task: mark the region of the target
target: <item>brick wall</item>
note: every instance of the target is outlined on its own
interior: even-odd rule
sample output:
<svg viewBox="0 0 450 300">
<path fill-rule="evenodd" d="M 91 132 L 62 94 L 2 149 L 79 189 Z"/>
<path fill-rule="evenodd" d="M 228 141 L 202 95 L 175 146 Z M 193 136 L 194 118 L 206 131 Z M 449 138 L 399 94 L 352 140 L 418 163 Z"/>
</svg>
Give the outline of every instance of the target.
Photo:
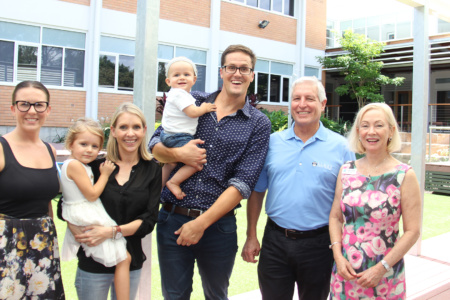
<svg viewBox="0 0 450 300">
<path fill-rule="evenodd" d="M 268 39 L 285 43 L 296 44 L 297 24 L 297 20 L 291 17 L 276 14 L 266 11 L 229 2 L 225 2 L 221 1 L 221 20 L 220 29 L 226 31 L 262 38 Z M 271 23 L 264 29 L 259 28 L 258 25 L 260 20 L 267 20 Z"/>
<path fill-rule="evenodd" d="M 52 108 L 50 115 L 45 124 L 45 126 L 52 127 L 68 127 L 76 120 L 81 117 L 85 116 L 86 91 L 55 90 L 49 89 L 50 95 L 50 104 Z"/>
<path fill-rule="evenodd" d="M 129 13 L 136 14 L 137 12 L 137 0 L 103 0 L 103 8 L 119 11 Z M 162 2 L 164 1 L 166 0 L 162 0 Z"/>
<path fill-rule="evenodd" d="M 307 0 L 306 7 L 306 32 L 305 45 L 309 48 L 321 50 L 325 50 L 326 46 L 326 0 Z"/>
<path fill-rule="evenodd" d="M 0 124 L 3 125 L 9 126 L 13 126 L 16 124 L 10 109 L 11 103 L 11 98 L 14 87 L 12 86 L 0 86 Z"/>
<path fill-rule="evenodd" d="M 85 5 L 90 6 L 90 0 L 58 0 L 60 1 L 72 3 L 77 4 Z"/>
<path fill-rule="evenodd" d="M 206 27 L 210 27 L 210 18 L 211 0 L 179 1 L 181 0 L 160 0 L 160 19 L 163 19 L 178 22 L 185 23 L 198 26 Z"/>
<path fill-rule="evenodd" d="M 59 90 L 55 90 L 49 89 L 50 95 L 50 100 L 51 112 L 45 123 L 45 127 L 67 127 L 71 125 L 74 120 L 85 115 L 85 106 L 86 92 Z M 0 124 L 3 126 L 15 126 L 16 122 L 10 110 L 11 102 L 11 97 L 14 87 L 6 86 L 1 86 L 0 91 Z"/>
<path fill-rule="evenodd" d="M 126 102 L 133 102 L 133 95 L 116 94 L 106 93 L 99 93 L 98 98 L 98 116 L 99 120 L 110 120 L 112 117 L 116 109 L 121 103 Z"/>
</svg>

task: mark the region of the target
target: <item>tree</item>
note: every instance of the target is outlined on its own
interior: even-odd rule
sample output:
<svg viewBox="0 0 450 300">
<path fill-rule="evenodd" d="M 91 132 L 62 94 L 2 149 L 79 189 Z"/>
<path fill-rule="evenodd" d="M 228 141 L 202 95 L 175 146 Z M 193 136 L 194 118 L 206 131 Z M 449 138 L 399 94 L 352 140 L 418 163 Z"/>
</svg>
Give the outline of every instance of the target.
<svg viewBox="0 0 450 300">
<path fill-rule="evenodd" d="M 344 36 L 339 40 L 343 50 L 349 52 L 335 58 L 329 57 L 316 57 L 319 62 L 323 67 L 328 69 L 335 68 L 339 70 L 341 75 L 345 75 L 346 84 L 339 86 L 335 91 L 341 96 L 349 94 L 351 98 L 357 100 L 359 108 L 363 107 L 367 101 L 376 102 L 384 102 L 384 97 L 380 93 L 380 89 L 382 85 L 393 84 L 397 86 L 402 84 L 405 78 L 401 77 L 391 78 L 380 73 L 383 67 L 383 62 L 379 61 L 374 61 L 374 59 L 379 57 L 384 50 L 385 43 L 368 39 L 363 35 L 354 33 L 350 30 L 344 32 Z"/>
</svg>

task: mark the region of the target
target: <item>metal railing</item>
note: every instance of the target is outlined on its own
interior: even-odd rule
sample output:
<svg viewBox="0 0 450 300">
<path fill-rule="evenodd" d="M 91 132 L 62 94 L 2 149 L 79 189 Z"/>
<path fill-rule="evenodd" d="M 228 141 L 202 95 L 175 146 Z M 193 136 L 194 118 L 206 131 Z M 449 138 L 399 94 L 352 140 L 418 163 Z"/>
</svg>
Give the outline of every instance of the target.
<svg viewBox="0 0 450 300">
<path fill-rule="evenodd" d="M 447 134 L 450 132 L 450 126 L 429 126 L 428 143 L 428 151 L 427 162 L 433 161 L 432 160 L 433 155 L 432 152 L 432 142 L 433 130 L 441 132 L 439 133 L 443 133 L 443 132 Z M 442 157 L 449 156 L 450 152 L 450 142 L 449 142 L 447 150 L 445 154 L 443 153 L 439 153 L 439 156 Z M 448 160 L 448 158 L 444 159 L 447 160 Z"/>
</svg>

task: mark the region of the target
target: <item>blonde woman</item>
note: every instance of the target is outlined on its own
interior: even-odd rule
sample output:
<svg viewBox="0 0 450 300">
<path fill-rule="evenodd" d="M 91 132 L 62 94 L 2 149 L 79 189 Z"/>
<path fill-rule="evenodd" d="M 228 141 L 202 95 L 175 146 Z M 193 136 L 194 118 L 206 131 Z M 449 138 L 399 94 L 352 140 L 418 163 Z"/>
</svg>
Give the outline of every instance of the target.
<svg viewBox="0 0 450 300">
<path fill-rule="evenodd" d="M 334 202 L 330 213 L 329 226 L 332 249 L 335 261 L 331 282 L 331 299 L 359 299 L 363 298 L 390 299 L 406 299 L 405 271 L 403 257 L 419 238 L 421 204 L 419 186 L 416 176 L 411 167 L 396 160 L 391 153 L 400 149 L 401 143 L 397 124 L 390 107 L 383 103 L 373 103 L 365 106 L 358 113 L 349 136 L 349 144 L 352 150 L 365 156 L 359 160 L 346 163 L 341 168 L 337 182 Z M 399 238 L 399 220 L 402 215 L 404 234 Z"/>
<path fill-rule="evenodd" d="M 142 250 L 141 239 L 151 232 L 154 228 L 157 218 L 162 178 L 160 166 L 152 160 L 152 156 L 147 152 L 145 145 L 145 136 L 147 128 L 145 118 L 141 110 L 132 103 L 123 103 L 117 109 L 112 119 L 110 135 L 107 145 L 107 153 L 106 158 L 117 166 L 109 177 L 104 190 L 100 196 L 103 205 L 107 213 L 118 225 L 113 227 L 95 225 L 80 227 L 68 224 L 77 241 L 88 246 L 96 246 L 108 239 L 118 239 L 124 235 L 127 242 L 127 251 L 131 254 L 130 275 L 130 299 L 135 299 L 139 282 L 142 265 L 146 258 Z M 88 300 L 106 300 L 109 291 L 111 288 L 112 299 L 116 299 L 115 289 L 113 284 L 115 267 L 106 267 L 86 255 L 81 246 L 78 255 L 78 266 L 75 284 L 79 299 Z M 94 175 L 94 182 L 100 177 L 100 166 L 105 159 L 99 159 L 90 164 Z"/>
</svg>

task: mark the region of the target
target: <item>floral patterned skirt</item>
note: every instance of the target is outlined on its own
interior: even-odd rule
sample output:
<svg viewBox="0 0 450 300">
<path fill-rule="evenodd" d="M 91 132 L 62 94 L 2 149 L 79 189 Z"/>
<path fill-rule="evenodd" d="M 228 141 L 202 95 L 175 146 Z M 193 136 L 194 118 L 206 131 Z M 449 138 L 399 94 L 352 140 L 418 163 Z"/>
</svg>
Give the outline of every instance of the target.
<svg viewBox="0 0 450 300">
<path fill-rule="evenodd" d="M 0 299 L 65 299 L 62 281 L 58 245 L 55 226 L 52 220 L 48 215 L 40 218 L 18 219 L 0 213 Z"/>
</svg>

